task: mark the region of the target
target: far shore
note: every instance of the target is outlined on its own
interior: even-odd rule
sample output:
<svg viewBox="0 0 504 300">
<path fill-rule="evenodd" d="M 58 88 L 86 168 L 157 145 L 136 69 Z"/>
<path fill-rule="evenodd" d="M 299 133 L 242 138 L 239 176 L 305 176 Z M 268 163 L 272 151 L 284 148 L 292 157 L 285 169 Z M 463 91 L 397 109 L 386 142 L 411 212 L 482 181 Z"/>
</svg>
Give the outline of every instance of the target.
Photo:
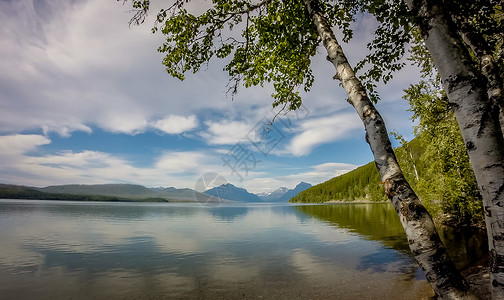
<svg viewBox="0 0 504 300">
<path fill-rule="evenodd" d="M 365 199 L 358 199 L 349 201 L 343 200 L 331 200 L 323 202 L 323 203 L 328 204 L 334 203 L 349 204 L 357 203 L 362 204 L 380 204 L 389 203 L 386 201 L 372 201 Z"/>
</svg>

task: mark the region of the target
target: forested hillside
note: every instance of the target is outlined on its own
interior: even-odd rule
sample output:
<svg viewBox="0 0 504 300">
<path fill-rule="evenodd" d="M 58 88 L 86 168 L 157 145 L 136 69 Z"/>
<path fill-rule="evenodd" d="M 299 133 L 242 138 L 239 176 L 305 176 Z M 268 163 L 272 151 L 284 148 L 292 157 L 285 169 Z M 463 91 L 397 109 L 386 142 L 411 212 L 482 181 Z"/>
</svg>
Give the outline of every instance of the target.
<svg viewBox="0 0 504 300">
<path fill-rule="evenodd" d="M 406 92 L 405 98 L 410 102 L 414 117 L 420 121 L 415 130 L 416 138 L 411 141 L 407 142 L 399 135 L 392 133 L 402 144 L 395 152 L 406 178 L 430 213 L 434 216 L 453 224 L 471 224 L 481 225 L 483 221 L 483 213 L 481 200 L 465 149 L 462 138 L 454 117 L 442 93 L 437 93 L 429 83 L 423 82 L 417 85 L 412 85 Z M 352 171 L 324 182 L 298 194 L 290 200 L 291 202 L 318 203 L 334 200 L 341 201 L 354 201 L 358 200 L 377 201 L 387 201 L 374 161 Z"/>
<path fill-rule="evenodd" d="M 367 199 L 373 201 L 382 201 L 386 200 L 383 189 L 380 185 L 380 177 L 373 161 L 367 164 L 345 174 L 331 179 L 323 183 L 314 186 L 300 193 L 289 201 L 292 202 L 318 203 L 333 200 L 351 201 L 363 199 Z"/>
</svg>

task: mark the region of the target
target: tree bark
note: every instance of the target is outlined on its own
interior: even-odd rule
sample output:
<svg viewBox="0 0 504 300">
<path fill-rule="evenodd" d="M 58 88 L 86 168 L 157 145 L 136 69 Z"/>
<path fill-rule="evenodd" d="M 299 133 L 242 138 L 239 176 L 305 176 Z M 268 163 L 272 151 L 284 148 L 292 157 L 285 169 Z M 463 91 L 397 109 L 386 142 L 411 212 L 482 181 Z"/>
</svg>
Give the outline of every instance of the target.
<svg viewBox="0 0 504 300">
<path fill-rule="evenodd" d="M 468 51 L 464 46 L 452 23 L 443 10 L 442 1 L 428 0 L 406 0 L 407 4 L 417 17 L 416 21 L 422 33 L 426 46 L 430 53 L 438 70 L 449 101 L 453 105 L 456 118 L 460 128 L 482 197 L 489 240 L 491 281 L 492 285 L 492 298 L 497 299 L 504 299 L 504 140 L 499 119 L 499 110 L 489 97 L 484 76 L 473 65 Z"/>
<path fill-rule="evenodd" d="M 501 131 L 504 131 L 504 103 L 503 80 L 493 56 L 492 51 L 484 37 L 473 28 L 464 17 L 466 16 L 455 16 L 449 10 L 448 12 L 453 23 L 455 23 L 459 33 L 462 38 L 470 48 L 474 54 L 479 65 L 481 74 L 485 76 L 487 80 L 487 94 L 489 99 L 499 110 L 499 118 L 501 129 Z"/>
<path fill-rule="evenodd" d="M 417 262 L 423 270 L 437 297 L 444 299 L 472 299 L 476 298 L 469 292 L 469 287 L 467 283 L 456 269 L 439 237 L 431 217 L 426 210 L 404 177 L 392 148 L 384 121 L 370 100 L 365 89 L 357 78 L 344 53 L 322 13 L 316 0 L 303 0 L 308 12 L 313 20 L 319 35 L 328 54 L 327 59 L 335 66 L 336 74 L 334 78 L 340 80 L 348 95 L 348 100 L 356 110 L 364 125 L 366 132 L 366 140 L 370 146 L 387 195 L 398 214 L 407 236 L 410 248 Z"/>
</svg>

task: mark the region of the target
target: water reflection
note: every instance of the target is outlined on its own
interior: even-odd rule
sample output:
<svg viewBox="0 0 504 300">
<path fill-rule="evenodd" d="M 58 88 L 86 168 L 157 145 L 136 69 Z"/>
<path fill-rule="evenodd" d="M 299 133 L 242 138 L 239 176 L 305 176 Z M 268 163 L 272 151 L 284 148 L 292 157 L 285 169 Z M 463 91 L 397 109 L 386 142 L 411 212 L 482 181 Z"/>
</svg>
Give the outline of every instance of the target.
<svg viewBox="0 0 504 300">
<path fill-rule="evenodd" d="M 453 259 L 457 268 L 461 270 L 477 263 L 486 258 L 488 254 L 488 239 L 485 231 L 481 230 L 468 228 L 464 227 L 460 228 L 455 228 L 444 226 L 437 229 L 443 242 L 447 248 L 451 258 Z"/>
<path fill-rule="evenodd" d="M 230 207 L 225 206 L 221 207 L 215 207 L 209 210 L 212 215 L 216 220 L 220 220 L 226 222 L 232 222 L 247 215 L 248 209 L 247 207 Z"/>
<path fill-rule="evenodd" d="M 37 299 L 57 299 L 188 298 L 192 299 L 251 298 L 282 299 L 309 298 L 330 299 L 334 298 L 357 299 L 419 299 L 432 295 L 429 288 L 412 259 L 404 250 L 404 236 L 391 219 L 393 215 L 386 206 L 325 206 L 257 205 L 208 207 L 190 204 L 85 203 L 42 201 L 0 201 L 0 280 L 5 283 L 0 286 L 0 294 L 16 299 L 37 295 Z"/>
<path fill-rule="evenodd" d="M 344 228 L 365 238 L 380 242 L 385 247 L 405 252 L 409 252 L 409 247 L 401 224 L 393 207 L 388 204 L 339 204 L 335 205 L 313 206 L 296 206 L 299 211 L 318 219 L 326 221 L 333 226 L 340 228 Z"/>
<path fill-rule="evenodd" d="M 341 204 L 317 206 L 301 206 L 295 207 L 300 211 L 317 219 L 325 221 L 338 228 L 346 228 L 351 232 L 355 233 L 366 239 L 380 242 L 384 247 L 378 252 L 362 258 L 363 267 L 368 267 L 374 270 L 386 271 L 380 262 L 395 261 L 393 257 L 400 254 L 386 249 L 393 249 L 411 257 L 407 240 L 402 226 L 392 205 L 388 203 L 382 204 Z M 482 231 L 465 227 L 457 228 L 445 226 L 439 226 L 438 231 L 442 240 L 455 263 L 457 268 L 461 270 L 481 260 L 488 252 L 487 235 Z"/>
</svg>

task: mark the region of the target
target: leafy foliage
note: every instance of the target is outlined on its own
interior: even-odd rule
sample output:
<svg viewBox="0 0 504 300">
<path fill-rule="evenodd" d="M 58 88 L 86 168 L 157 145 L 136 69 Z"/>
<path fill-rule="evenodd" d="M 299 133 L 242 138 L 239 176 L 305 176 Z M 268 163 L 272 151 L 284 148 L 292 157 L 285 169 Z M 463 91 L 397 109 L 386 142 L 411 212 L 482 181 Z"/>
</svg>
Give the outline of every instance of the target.
<svg viewBox="0 0 504 300">
<path fill-rule="evenodd" d="M 411 33 L 412 30 L 411 23 L 412 16 L 405 4 L 401 1 L 388 1 L 370 0 L 368 1 L 360 1 L 362 6 L 362 10 L 375 16 L 378 23 L 373 39 L 367 46 L 369 52 L 367 56 L 357 64 L 356 69 L 358 71 L 366 67 L 368 68 L 360 78 L 364 83 L 366 88 L 369 92 L 372 100 L 376 101 L 380 98 L 375 90 L 375 82 L 379 82 L 388 83 L 393 77 L 393 73 L 403 68 L 405 64 L 403 58 L 406 51 L 406 47 L 413 37 Z"/>
<path fill-rule="evenodd" d="M 434 82 L 424 82 L 415 85 L 411 85 L 406 91 L 405 99 L 409 101 L 414 114 L 413 118 L 418 119 L 419 123 L 415 130 L 416 138 L 409 142 L 405 141 L 400 135 L 394 134 L 401 142 L 402 146 L 394 150 L 406 178 L 430 213 L 451 224 L 463 224 L 482 225 L 484 220 L 481 199 L 460 132 L 453 113 L 450 108 L 443 92 Z M 345 174 L 334 178 L 307 190 L 292 198 L 290 202 L 323 202 L 331 200 L 354 201 L 359 199 L 374 201 L 386 200 L 380 182 L 380 178 L 373 162 Z"/>
<path fill-rule="evenodd" d="M 236 0 L 231 1 L 213 0 L 210 7 L 198 15 L 192 11 L 196 7 L 187 5 L 187 1 L 177 1 L 167 9 L 161 10 L 157 17 L 157 25 L 153 28 L 154 32 L 160 30 L 167 38 L 158 51 L 166 54 L 163 63 L 171 76 L 184 80 L 186 71 L 197 72 L 213 58 L 225 59 L 231 57 L 225 68 L 230 77 L 228 92 L 235 94 L 242 83 L 245 87 L 262 86 L 267 83 L 272 84 L 275 89 L 273 107 L 281 105 L 292 110 L 297 109 L 301 104 L 299 89 L 307 91 L 312 87 L 314 77 L 310 68 L 311 57 L 315 55 L 319 40 L 311 20 L 306 16 L 303 1 L 279 1 L 265 0 L 255 4 L 250 1 Z M 237 28 L 239 33 L 233 32 Z"/>
<path fill-rule="evenodd" d="M 422 154 L 415 159 L 414 164 L 418 165 L 420 175 L 417 179 L 405 172 L 406 177 L 428 209 L 435 214 L 441 212 L 449 215 L 454 223 L 483 223 L 483 210 L 475 179 L 461 134 L 453 113 L 450 108 L 444 92 L 432 82 L 430 83 L 423 81 L 416 85 L 411 85 L 406 91 L 405 97 L 409 102 L 414 113 L 413 118 L 420 120 L 415 130 L 417 135 L 415 142 L 421 144 L 424 149 Z M 403 162 L 406 155 L 404 148 L 397 151 Z M 409 165 L 405 160 L 404 165 Z"/>
<path fill-rule="evenodd" d="M 320 41 L 313 23 L 302 0 L 263 0 L 258 2 L 249 0 L 214 0 L 205 3 L 206 8 L 201 12 L 201 7 L 187 0 L 174 0 L 173 5 L 158 12 L 153 32 L 161 32 L 167 38 L 158 51 L 166 54 L 163 63 L 171 76 L 183 80 L 187 71 L 197 72 L 214 58 L 226 59 L 228 62 L 225 68 L 230 77 L 228 92 L 236 93 L 241 84 L 246 87 L 272 84 L 275 91 L 272 96 L 274 100 L 273 106 L 282 106 L 291 110 L 297 109 L 301 104 L 300 90 L 309 91 L 312 86 L 314 77 L 310 68 L 311 59 L 315 54 Z M 359 77 L 375 103 L 379 98 L 375 88 L 378 81 L 388 82 L 392 78 L 392 74 L 404 66 L 405 45 L 412 39 L 411 30 L 411 16 L 403 1 L 360 0 L 340 0 L 338 1 L 315 1 L 331 26 L 338 26 L 343 33 L 343 41 L 348 42 L 353 36 L 352 25 L 358 16 L 364 13 L 371 13 L 376 17 L 378 24 L 373 41 L 368 44 L 369 54 L 357 65 L 356 70 L 367 70 Z M 130 23 L 138 24 L 144 21 L 150 5 L 150 0 L 132 0 L 134 15 Z"/>
<path fill-rule="evenodd" d="M 504 56 L 503 48 L 504 38 L 504 7 L 502 1 L 494 0 L 480 0 L 476 1 L 447 1 L 450 6 L 449 14 L 461 32 L 466 35 L 471 34 L 465 37 L 471 42 L 484 43 L 485 51 L 492 51 L 495 60 L 500 66 L 502 71 Z M 476 55 L 480 55 L 479 50 L 482 50 L 478 44 L 471 46 Z"/>
<path fill-rule="evenodd" d="M 379 97 L 375 90 L 377 81 L 386 83 L 393 78 L 394 73 L 402 68 L 405 64 L 403 58 L 409 49 L 409 54 L 408 58 L 421 67 L 422 75 L 437 76 L 436 71 L 429 54 L 425 48 L 413 13 L 407 7 L 403 1 L 365 0 L 340 0 L 336 1 L 330 1 L 330 5 L 325 1 L 327 15 L 329 19 L 343 30 L 345 41 L 349 40 L 353 35 L 350 25 L 359 15 L 370 14 L 374 16 L 378 24 L 371 42 L 366 45 L 370 52 L 357 64 L 356 71 L 365 70 L 360 79 L 369 93 L 372 100 L 377 101 Z M 504 6 L 500 0 L 459 1 L 454 0 L 442 1 L 452 21 L 465 41 L 467 49 L 472 54 L 475 64 L 479 64 L 478 57 L 484 54 L 491 54 L 502 74 L 504 70 L 504 53 L 502 49 L 504 42 Z M 346 9 L 345 13 L 341 13 L 338 9 Z"/>
<path fill-rule="evenodd" d="M 234 94 L 242 83 L 246 87 L 272 84 L 275 90 L 273 106 L 283 105 L 286 109 L 297 109 L 301 103 L 300 90 L 309 91 L 313 83 L 314 77 L 310 68 L 311 58 L 316 54 L 319 38 L 302 0 L 283 1 L 279 0 L 214 0 L 201 4 L 194 4 L 188 0 L 173 0 L 172 5 L 158 12 L 153 32 L 160 31 L 167 38 L 158 51 L 166 55 L 163 62 L 169 75 L 183 80 L 187 71 L 197 72 L 213 58 L 226 59 L 228 63 L 225 68 L 230 77 L 228 91 Z M 350 0 L 324 1 L 315 1 L 331 26 L 338 26 L 343 35 L 343 41 L 348 42 L 353 36 L 352 24 L 360 17 L 371 14 L 376 19 L 377 25 L 372 41 L 366 45 L 370 52 L 357 64 L 355 71 L 364 71 L 359 77 L 374 102 L 380 99 L 375 87 L 378 82 L 386 83 L 392 79 L 394 73 L 405 65 L 404 57 L 409 48 L 411 55 L 422 68 L 425 73 L 433 71 L 428 59 L 415 59 L 428 56 L 417 29 L 413 26 L 415 18 L 403 1 L 365 0 Z M 445 1 L 456 24 L 480 35 L 496 54 L 496 59 L 502 69 L 502 44 L 504 40 L 504 27 L 502 2 L 494 0 L 475 1 Z M 129 24 L 142 24 L 150 7 L 150 0 L 131 0 L 134 14 Z"/>
</svg>

